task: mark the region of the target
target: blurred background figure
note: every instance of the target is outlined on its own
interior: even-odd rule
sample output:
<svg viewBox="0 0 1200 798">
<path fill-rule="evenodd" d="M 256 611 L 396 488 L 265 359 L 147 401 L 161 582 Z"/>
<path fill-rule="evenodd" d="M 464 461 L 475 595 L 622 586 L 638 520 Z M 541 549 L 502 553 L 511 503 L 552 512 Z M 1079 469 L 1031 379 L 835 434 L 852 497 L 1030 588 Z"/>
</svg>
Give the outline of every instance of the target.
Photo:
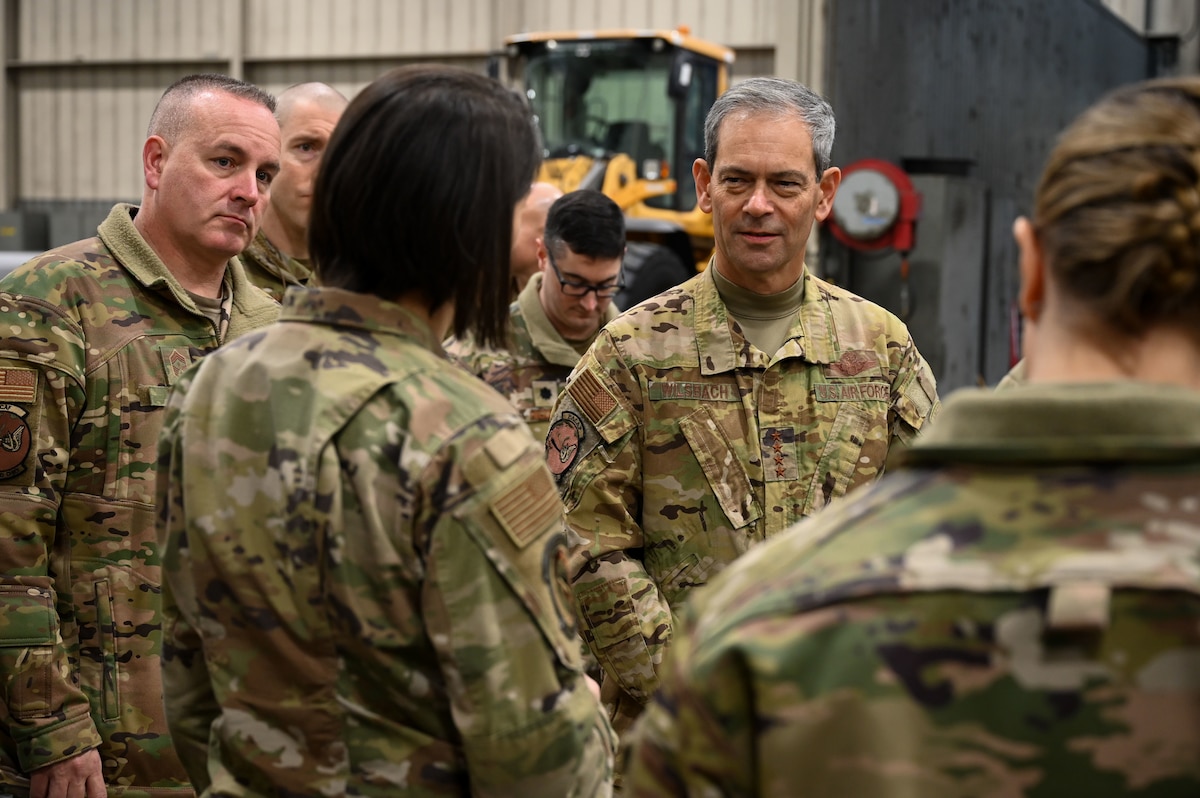
<svg viewBox="0 0 1200 798">
<path fill-rule="evenodd" d="M 280 170 L 272 185 L 271 200 L 264 213 L 261 230 L 240 257 L 250 279 L 280 302 L 287 285 L 306 285 L 311 275 L 309 260 L 308 226 L 315 182 L 322 156 L 347 100 L 341 93 L 324 83 L 312 82 L 292 86 L 278 96 L 276 114 L 282 138 Z"/>
<path fill-rule="evenodd" d="M 1111 94 L 1080 116 L 1059 138 L 1037 188 L 1033 218 L 1017 220 L 1025 349 L 1022 381 L 1000 392 L 972 391 L 953 394 L 939 419 L 878 485 L 766 544 L 735 564 L 691 605 L 670 657 L 664 686 L 638 728 L 631 775 L 634 795 L 984 795 L 1195 796 L 1200 787 L 1200 392 L 1200 79 L 1140 83 Z"/>
<path fill-rule="evenodd" d="M 510 264 L 512 279 L 512 299 L 514 300 L 530 279 L 539 269 L 538 242 L 542 239 L 549 209 L 556 200 L 563 195 L 562 191 L 551 183 L 537 182 L 532 184 L 529 192 L 519 207 L 513 237 L 510 259 Z"/>
</svg>

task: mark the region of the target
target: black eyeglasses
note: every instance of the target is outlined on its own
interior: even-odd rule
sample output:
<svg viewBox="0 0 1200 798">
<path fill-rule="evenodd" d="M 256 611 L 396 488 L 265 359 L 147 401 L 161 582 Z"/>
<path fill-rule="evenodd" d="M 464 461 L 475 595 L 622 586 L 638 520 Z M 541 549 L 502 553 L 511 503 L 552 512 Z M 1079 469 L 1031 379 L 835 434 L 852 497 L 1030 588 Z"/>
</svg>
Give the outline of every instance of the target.
<svg viewBox="0 0 1200 798">
<path fill-rule="evenodd" d="M 547 248 L 547 257 L 564 294 L 573 297 L 584 297 L 590 292 L 594 292 L 598 298 L 611 298 L 624 288 L 623 275 L 623 266 L 617 277 L 617 283 L 613 284 L 599 285 L 565 279 L 557 266 L 552 252 Z"/>
</svg>

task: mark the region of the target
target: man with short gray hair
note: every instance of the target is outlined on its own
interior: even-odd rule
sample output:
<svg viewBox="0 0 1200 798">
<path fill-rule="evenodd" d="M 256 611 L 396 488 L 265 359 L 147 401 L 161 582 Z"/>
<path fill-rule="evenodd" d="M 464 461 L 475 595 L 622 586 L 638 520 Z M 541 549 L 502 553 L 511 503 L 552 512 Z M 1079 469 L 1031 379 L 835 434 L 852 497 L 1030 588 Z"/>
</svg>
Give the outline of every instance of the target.
<svg viewBox="0 0 1200 798">
<path fill-rule="evenodd" d="M 10 321 L 0 342 L 0 705 L 0 792 L 46 796 L 193 795 L 164 719 L 161 667 L 160 551 L 155 532 L 156 446 L 168 389 L 196 359 L 236 336 L 274 321 L 278 304 L 249 282 L 236 256 L 255 236 L 279 161 L 280 141 L 272 97 L 253 85 L 222 75 L 188 75 L 166 90 L 155 109 L 142 150 L 144 185 L 141 206 L 117 204 L 92 237 L 41 254 L 0 281 L 0 315 Z"/>
<path fill-rule="evenodd" d="M 587 641 L 604 669 L 602 691 L 618 730 L 626 729 L 658 686 L 658 670 L 673 633 L 675 612 L 693 588 L 703 585 L 742 553 L 881 473 L 890 446 L 911 440 L 938 410 L 935 380 L 904 325 L 891 313 L 813 276 L 803 261 L 812 226 L 829 214 L 842 172 L 829 164 L 835 122 L 829 103 L 799 83 L 761 77 L 736 85 L 713 105 L 706 124 L 706 156 L 693 164 L 699 208 L 714 215 L 716 254 L 705 272 L 631 309 L 606 326 L 574 372 L 554 411 L 545 445 L 548 465 L 557 477 L 576 541 L 571 570 Z"/>
</svg>

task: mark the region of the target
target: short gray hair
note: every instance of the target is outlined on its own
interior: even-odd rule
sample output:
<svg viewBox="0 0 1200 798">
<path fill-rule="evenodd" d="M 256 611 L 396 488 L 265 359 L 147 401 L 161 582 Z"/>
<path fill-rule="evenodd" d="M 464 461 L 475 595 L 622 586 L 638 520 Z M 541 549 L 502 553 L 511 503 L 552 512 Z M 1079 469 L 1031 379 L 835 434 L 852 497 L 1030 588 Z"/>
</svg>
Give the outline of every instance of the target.
<svg viewBox="0 0 1200 798">
<path fill-rule="evenodd" d="M 190 125 L 192 109 L 191 101 L 199 94 L 208 91 L 221 92 L 262 105 L 272 113 L 276 110 L 275 98 L 256 86 L 223 74 L 206 73 L 185 76 L 167 88 L 157 104 L 148 126 L 147 136 L 159 136 L 171 144 Z"/>
<path fill-rule="evenodd" d="M 828 101 L 802 84 L 786 79 L 771 77 L 757 77 L 736 84 L 715 101 L 706 118 L 704 133 L 705 141 L 705 158 L 711 171 L 714 167 L 718 149 L 720 125 L 729 115 L 736 112 L 782 114 L 793 112 L 803 120 L 810 130 L 817 178 L 821 177 L 831 164 L 831 156 L 836 124 L 833 111 Z"/>
</svg>

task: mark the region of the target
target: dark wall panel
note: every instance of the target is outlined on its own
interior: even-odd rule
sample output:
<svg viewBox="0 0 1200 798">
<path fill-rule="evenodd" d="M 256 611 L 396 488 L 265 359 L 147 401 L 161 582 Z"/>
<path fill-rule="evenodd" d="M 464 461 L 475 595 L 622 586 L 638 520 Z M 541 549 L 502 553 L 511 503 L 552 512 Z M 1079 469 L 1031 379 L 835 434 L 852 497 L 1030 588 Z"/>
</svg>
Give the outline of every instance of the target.
<svg viewBox="0 0 1200 798">
<path fill-rule="evenodd" d="M 1109 88 L 1146 77 L 1147 57 L 1141 38 L 1108 10 L 1090 0 L 837 0 L 831 3 L 831 63 L 828 94 L 839 120 L 834 162 L 844 165 L 863 157 L 879 157 L 898 162 L 907 159 L 965 159 L 973 162 L 969 175 L 982 180 L 995 194 L 1016 197 L 1019 207 L 1028 207 L 1036 180 L 1057 131 Z"/>
<path fill-rule="evenodd" d="M 947 262 L 913 262 L 913 291 L 927 284 L 949 288 L 982 285 L 982 302 L 948 307 L 937 292 L 914 296 L 910 324 L 919 348 L 927 350 L 946 389 L 982 382 L 993 385 L 1006 372 L 1013 349 L 1011 338 L 1020 324 L 1013 316 L 1017 289 L 1017 255 L 1010 235 L 1013 218 L 1030 210 L 1037 180 L 1058 132 L 1085 108 L 1115 86 L 1147 77 L 1149 61 L 1144 41 L 1115 15 L 1092 0 L 831 0 L 828 95 L 839 121 L 833 162 L 844 167 L 862 158 L 881 158 L 906 166 L 913 176 L 937 170 L 964 175 L 983 188 L 985 224 L 979 226 L 980 246 Z M 899 272 L 898 255 L 867 257 L 846 251 L 826 236 L 821 269 L 899 314 L 894 285 L 880 285 L 877 276 Z M 939 206 L 929 198 L 917 227 L 917 251 L 930 250 L 947 220 L 932 218 Z M 979 340 L 962 363 L 941 362 L 945 341 Z"/>
</svg>

